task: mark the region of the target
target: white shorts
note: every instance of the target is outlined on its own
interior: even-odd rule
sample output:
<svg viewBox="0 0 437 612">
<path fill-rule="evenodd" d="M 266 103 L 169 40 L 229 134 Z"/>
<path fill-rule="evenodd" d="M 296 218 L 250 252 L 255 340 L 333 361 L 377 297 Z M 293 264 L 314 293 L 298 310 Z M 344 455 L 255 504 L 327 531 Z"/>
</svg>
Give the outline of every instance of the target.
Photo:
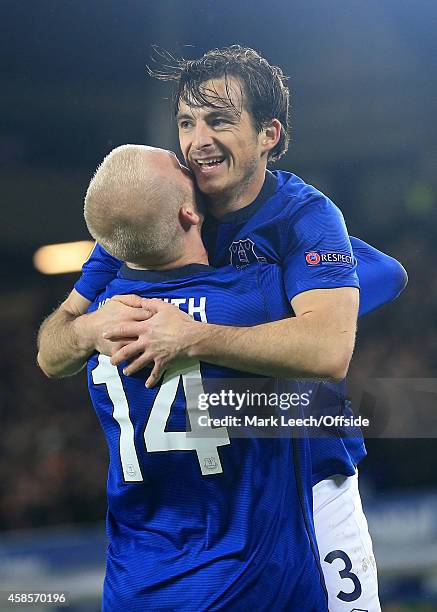
<svg viewBox="0 0 437 612">
<path fill-rule="evenodd" d="M 367 521 L 363 512 L 358 486 L 358 474 L 349 477 L 337 475 L 316 484 L 313 488 L 314 520 L 317 540 L 322 568 L 328 592 L 329 612 L 381 612 L 378 595 L 377 572 Z"/>
</svg>

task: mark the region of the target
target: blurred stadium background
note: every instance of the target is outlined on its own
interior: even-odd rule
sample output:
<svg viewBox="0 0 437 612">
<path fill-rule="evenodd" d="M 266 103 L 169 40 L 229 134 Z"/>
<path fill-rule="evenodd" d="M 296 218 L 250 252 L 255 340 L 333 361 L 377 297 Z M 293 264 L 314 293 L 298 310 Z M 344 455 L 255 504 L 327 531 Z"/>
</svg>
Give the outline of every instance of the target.
<svg viewBox="0 0 437 612">
<path fill-rule="evenodd" d="M 89 239 L 82 217 L 82 197 L 96 165 L 112 147 L 125 143 L 144 143 L 178 150 L 175 125 L 170 116 L 168 85 L 146 78 L 145 67 L 155 43 L 179 55 L 196 58 L 209 48 L 238 43 L 254 47 L 289 75 L 293 102 L 291 147 L 278 166 L 296 173 L 328 194 L 343 210 L 350 232 L 400 259 L 409 272 L 410 284 L 399 300 L 361 322 L 351 378 L 359 382 L 374 377 L 431 379 L 436 376 L 437 346 L 436 314 L 437 278 L 434 267 L 437 250 L 437 5 L 435 0 L 276 0 L 270 4 L 259 0 L 147 1 L 81 0 L 1 0 L 2 32 L 0 51 L 3 64 L 0 103 L 0 169 L 3 217 L 0 246 L 2 265 L 0 332 L 2 337 L 0 472 L 0 590 L 64 590 L 70 593 L 72 611 L 98 611 L 105 556 L 105 481 L 107 456 L 104 441 L 88 397 L 83 375 L 63 381 L 47 381 L 35 365 L 35 333 L 42 319 L 68 293 L 78 274 L 43 275 L 35 270 L 32 256 L 41 245 Z M 392 612 L 437 610 L 437 432 L 430 431 L 428 439 L 369 439 L 369 456 L 361 468 L 362 493 L 373 535 L 380 576 L 383 609 Z M 427 393 L 430 409 L 436 408 L 436 393 Z"/>
</svg>

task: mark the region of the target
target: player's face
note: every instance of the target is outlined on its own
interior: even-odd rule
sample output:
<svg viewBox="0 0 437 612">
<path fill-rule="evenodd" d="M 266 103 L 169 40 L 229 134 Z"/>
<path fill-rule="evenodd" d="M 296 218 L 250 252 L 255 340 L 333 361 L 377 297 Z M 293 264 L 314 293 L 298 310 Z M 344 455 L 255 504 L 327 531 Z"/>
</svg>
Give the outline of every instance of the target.
<svg viewBox="0 0 437 612">
<path fill-rule="evenodd" d="M 191 106 L 181 101 L 177 118 L 180 144 L 183 155 L 195 176 L 198 187 L 204 194 L 213 198 L 234 195 L 245 191 L 254 175 L 264 174 L 266 162 L 262 158 L 265 149 L 262 142 L 262 134 L 255 130 L 251 116 L 244 107 L 240 85 L 236 79 L 230 79 L 227 93 L 224 79 L 217 79 L 206 82 L 203 87 L 206 92 L 211 92 L 212 101 L 218 108 Z"/>
</svg>

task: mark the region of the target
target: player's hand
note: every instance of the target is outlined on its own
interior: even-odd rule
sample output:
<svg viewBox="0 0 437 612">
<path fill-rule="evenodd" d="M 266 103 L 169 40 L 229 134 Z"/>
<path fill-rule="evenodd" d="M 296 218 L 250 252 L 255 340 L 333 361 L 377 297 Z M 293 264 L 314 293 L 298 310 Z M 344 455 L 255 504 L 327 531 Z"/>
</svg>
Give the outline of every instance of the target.
<svg viewBox="0 0 437 612">
<path fill-rule="evenodd" d="M 92 339 L 93 344 L 96 350 L 105 355 L 109 356 L 134 339 L 136 339 L 136 335 L 117 338 L 116 343 L 104 338 L 103 333 L 107 328 L 118 324 L 125 326 L 147 319 L 150 315 L 141 306 L 142 298 L 135 295 L 115 295 L 100 308 L 87 316 L 86 325 L 86 331 Z"/>
<path fill-rule="evenodd" d="M 158 299 L 143 299 L 141 304 L 149 319 L 145 321 L 128 325 L 117 325 L 106 330 L 104 337 L 112 341 L 117 342 L 137 334 L 137 339 L 124 346 L 112 355 L 111 364 L 117 365 L 124 361 L 130 361 L 123 371 L 127 375 L 131 375 L 153 362 L 153 369 L 146 383 L 146 387 L 153 387 L 161 378 L 165 370 L 176 362 L 187 357 L 190 335 L 194 326 L 202 325 L 175 306 L 164 302 Z"/>
</svg>

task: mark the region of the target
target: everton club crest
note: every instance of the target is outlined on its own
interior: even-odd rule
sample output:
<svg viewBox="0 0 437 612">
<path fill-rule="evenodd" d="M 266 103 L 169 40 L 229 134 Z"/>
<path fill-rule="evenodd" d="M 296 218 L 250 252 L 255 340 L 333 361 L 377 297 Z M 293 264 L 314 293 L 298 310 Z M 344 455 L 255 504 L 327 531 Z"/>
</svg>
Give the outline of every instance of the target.
<svg viewBox="0 0 437 612">
<path fill-rule="evenodd" d="M 237 269 L 241 269 L 255 262 L 266 262 L 266 258 L 258 256 L 255 252 L 254 247 L 254 242 L 248 238 L 242 240 L 234 241 L 229 248 L 230 254 L 230 263 Z"/>
</svg>

